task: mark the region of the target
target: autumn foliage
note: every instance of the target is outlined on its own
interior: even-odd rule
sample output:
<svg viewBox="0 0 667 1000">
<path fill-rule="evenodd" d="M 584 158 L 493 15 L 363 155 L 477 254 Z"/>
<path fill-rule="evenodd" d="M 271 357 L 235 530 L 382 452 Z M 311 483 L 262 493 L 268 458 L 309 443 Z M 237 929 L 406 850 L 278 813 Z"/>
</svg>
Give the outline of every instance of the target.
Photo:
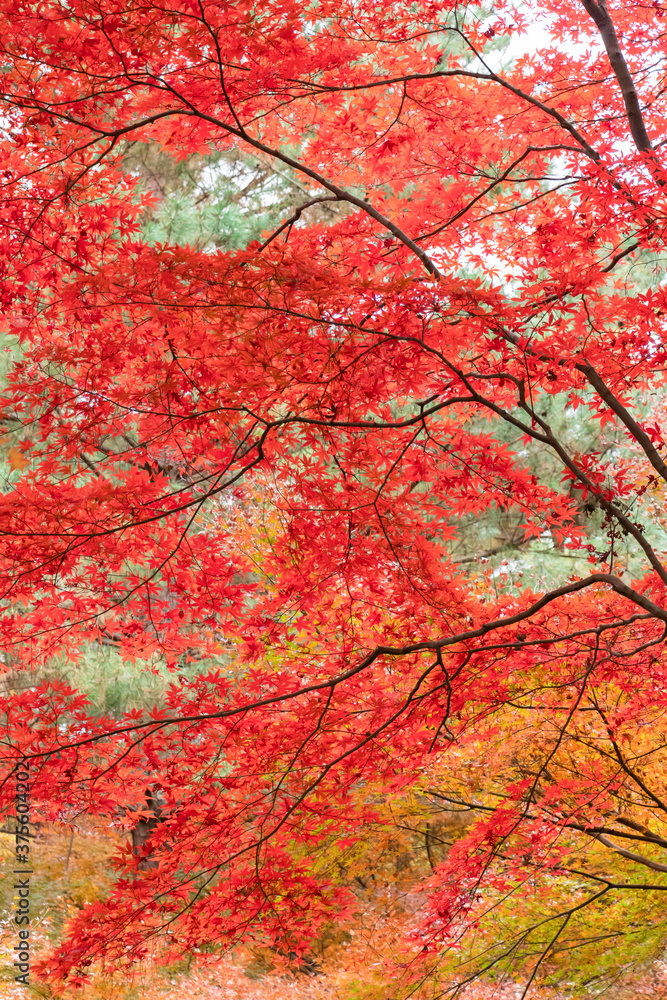
<svg viewBox="0 0 667 1000">
<path fill-rule="evenodd" d="M 476 3 L 261 0 L 4 1 L 1 8 L 0 291 L 8 364 L 0 400 L 6 479 L 0 498 L 0 641 L 8 674 L 2 696 L 4 792 L 11 817 L 13 766 L 30 757 L 35 807 L 43 822 L 96 825 L 119 836 L 110 890 L 74 914 L 40 973 L 55 985 L 85 983 L 94 968 L 130 970 L 160 948 L 161 961 L 249 946 L 309 975 L 326 939 L 337 955 L 368 912 L 396 914 L 367 989 L 386 996 L 434 995 L 472 981 L 602 987 L 661 953 L 667 883 L 667 563 L 665 192 L 667 6 L 583 0 Z M 234 155 L 289 181 L 297 194 L 278 225 L 240 249 L 150 240 L 142 227 L 159 199 L 130 158 L 141 143 L 174 162 Z M 57 667 L 81 662 L 100 648 L 143 670 L 172 672 L 159 705 L 101 715 Z"/>
</svg>

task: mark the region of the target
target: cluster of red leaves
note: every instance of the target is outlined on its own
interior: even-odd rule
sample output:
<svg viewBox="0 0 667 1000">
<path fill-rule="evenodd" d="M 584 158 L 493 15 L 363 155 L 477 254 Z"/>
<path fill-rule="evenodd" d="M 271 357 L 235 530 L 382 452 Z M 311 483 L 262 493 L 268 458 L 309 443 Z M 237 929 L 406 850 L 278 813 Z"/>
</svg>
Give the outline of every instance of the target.
<svg viewBox="0 0 667 1000">
<path fill-rule="evenodd" d="M 33 755 L 34 793 L 44 813 L 62 819 L 82 812 L 131 827 L 148 786 L 160 788 L 166 818 L 151 837 L 152 868 L 127 849 L 114 894 L 82 914 L 49 969 L 76 982 L 100 956 L 112 965 L 142 957 L 154 933 L 168 927 L 175 955 L 207 941 L 233 943 L 253 935 L 299 955 L 332 915 L 342 918 L 354 904 L 347 888 L 317 863 L 318 851 L 359 838 L 376 808 L 358 793 L 366 781 L 397 795 L 489 714 L 540 686 L 542 708 L 576 713 L 591 686 L 625 691 L 622 719 L 608 716 L 608 736 L 664 702 L 665 663 L 660 653 L 667 575 L 653 536 L 632 507 L 639 485 L 622 462 L 576 448 L 546 422 L 539 401 L 559 395 L 601 423 L 614 419 L 641 472 L 667 481 L 667 468 L 630 401 L 663 385 L 665 289 L 613 281 L 628 254 L 663 251 L 665 215 L 660 143 L 665 127 L 663 9 L 654 5 L 609 8 L 592 0 L 534 5 L 550 28 L 552 44 L 498 72 L 497 39 L 521 37 L 527 15 L 500 1 L 486 20 L 480 9 L 430 2 L 197 2 L 13 0 L 0 10 L 3 102 L 0 290 L 3 317 L 23 348 L 1 402 L 4 425 L 20 437 L 20 476 L 0 497 L 0 638 L 16 664 L 45 662 L 55 654 L 77 658 L 87 643 L 111 642 L 129 659 L 162 656 L 180 672 L 163 711 L 116 720 L 87 717 L 84 699 L 57 683 L 8 694 L 3 705 L 8 769 L 20 755 Z M 233 253 L 145 244 L 139 237 L 140 215 L 150 200 L 123 170 L 123 143 L 156 142 L 175 157 L 238 146 L 301 178 L 305 204 L 329 199 L 334 221 L 289 228 L 276 239 Z M 433 922 L 421 934 L 426 952 L 459 934 L 501 844 L 514 854 L 496 888 L 522 877 L 525 864 L 549 871 L 563 862 L 552 848 L 560 830 L 595 799 L 598 815 L 628 773 L 602 778 L 593 765 L 571 781 L 555 780 L 538 816 L 527 816 L 531 782 L 507 787 L 508 805 L 471 833 L 432 876 Z M 500 509 L 512 511 L 527 539 L 548 533 L 556 545 L 577 548 L 583 541 L 574 488 L 632 543 L 644 567 L 636 580 L 623 583 L 609 561 L 545 594 L 515 589 L 496 595 L 451 559 L 460 521 Z M 529 469 L 519 450 L 544 449 L 563 470 L 563 492 Z M 192 678 L 183 664 L 233 651 L 227 665 Z"/>
</svg>

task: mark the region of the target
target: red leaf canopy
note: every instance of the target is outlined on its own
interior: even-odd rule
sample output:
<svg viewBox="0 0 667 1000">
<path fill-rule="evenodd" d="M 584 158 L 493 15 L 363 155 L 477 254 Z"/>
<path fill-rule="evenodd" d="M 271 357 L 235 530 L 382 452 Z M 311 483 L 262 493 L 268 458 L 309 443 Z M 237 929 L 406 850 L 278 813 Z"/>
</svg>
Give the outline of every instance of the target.
<svg viewBox="0 0 667 1000">
<path fill-rule="evenodd" d="M 149 788 L 159 790 L 163 820 L 151 834 L 150 865 L 127 847 L 113 896 L 82 914 L 49 969 L 76 982 L 101 957 L 112 965 L 143 956 L 157 932 L 168 933 L 173 952 L 255 937 L 300 954 L 330 919 L 344 920 L 356 907 L 349 886 L 324 859 L 362 840 L 381 803 L 415 790 L 477 811 L 478 820 L 422 884 L 425 915 L 405 934 L 416 975 L 474 925 L 487 894 L 578 879 L 576 903 L 549 916 L 554 932 L 581 906 L 631 890 L 663 891 L 654 825 L 667 822 L 659 765 L 666 683 L 664 388 L 665 36 L 662 6 L 589 1 L 484 7 L 425 2 L 142 2 L 14 2 L 2 5 L 2 186 L 0 291 L 8 344 L 20 342 L 0 401 L 12 473 L 0 498 L 0 634 L 12 670 L 81 658 L 94 644 L 113 644 L 124 659 L 167 663 L 175 673 L 165 706 L 113 719 L 88 714 L 85 699 L 62 682 L 47 680 L 3 697 L 5 768 L 29 755 L 35 800 L 51 819 L 90 815 L 127 827 Z M 154 198 L 126 166 L 129 143 L 153 143 L 175 160 L 234 150 L 293 180 L 300 197 L 277 230 L 237 251 L 150 242 L 140 232 Z M 487 780 L 458 781 L 499 734 L 511 750 Z M 574 831 L 581 841 L 607 846 L 607 868 L 583 869 L 572 858 Z"/>
</svg>

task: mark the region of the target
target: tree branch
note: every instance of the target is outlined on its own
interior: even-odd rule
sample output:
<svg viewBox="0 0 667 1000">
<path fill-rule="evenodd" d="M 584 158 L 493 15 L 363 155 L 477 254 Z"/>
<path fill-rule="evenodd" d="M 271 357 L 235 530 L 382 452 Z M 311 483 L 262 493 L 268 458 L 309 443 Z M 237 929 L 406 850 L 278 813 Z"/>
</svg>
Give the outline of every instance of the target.
<svg viewBox="0 0 667 1000">
<path fill-rule="evenodd" d="M 596 24 L 621 91 L 631 132 L 636 148 L 643 152 L 654 152 L 646 129 L 634 83 L 620 46 L 619 40 L 607 7 L 605 0 L 582 0 L 583 7 Z"/>
<path fill-rule="evenodd" d="M 604 845 L 625 858 L 643 865 L 653 870 L 661 872 L 667 872 L 667 865 L 655 862 L 643 856 L 627 850 L 618 846 L 606 836 L 603 834 L 597 834 L 591 833 L 590 835 Z"/>
<path fill-rule="evenodd" d="M 291 229 L 294 224 L 298 221 L 303 211 L 313 206 L 327 202 L 337 201 L 341 200 L 336 195 L 315 198 L 297 207 L 292 216 L 283 222 L 259 248 L 259 252 L 262 251 L 287 228 Z"/>
</svg>

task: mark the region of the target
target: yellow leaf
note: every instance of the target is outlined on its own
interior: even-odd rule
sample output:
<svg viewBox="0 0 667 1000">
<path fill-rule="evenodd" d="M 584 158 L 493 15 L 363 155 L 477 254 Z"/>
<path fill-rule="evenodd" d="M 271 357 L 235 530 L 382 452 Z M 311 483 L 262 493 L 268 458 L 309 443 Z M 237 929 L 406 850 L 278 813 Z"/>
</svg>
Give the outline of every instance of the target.
<svg viewBox="0 0 667 1000">
<path fill-rule="evenodd" d="M 8 458 L 12 469 L 16 469 L 23 470 L 28 464 L 28 460 L 17 447 L 9 449 Z"/>
</svg>

